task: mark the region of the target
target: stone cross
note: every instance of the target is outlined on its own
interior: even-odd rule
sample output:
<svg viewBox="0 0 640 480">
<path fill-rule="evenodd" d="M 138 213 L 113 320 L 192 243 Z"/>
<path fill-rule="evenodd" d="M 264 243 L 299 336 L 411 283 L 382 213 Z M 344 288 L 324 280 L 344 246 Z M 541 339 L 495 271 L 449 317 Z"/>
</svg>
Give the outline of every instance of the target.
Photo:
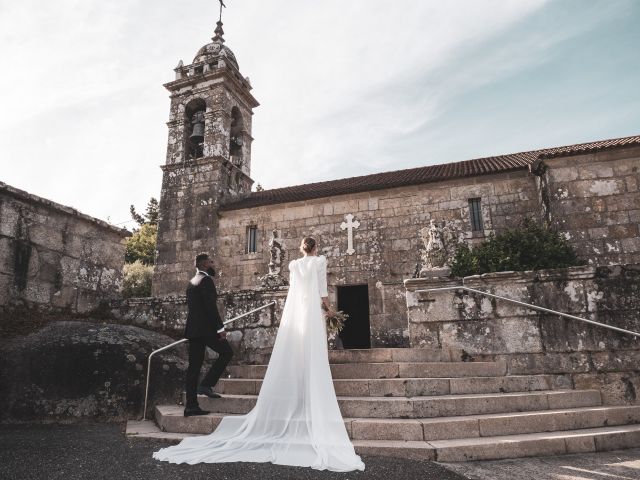
<svg viewBox="0 0 640 480">
<path fill-rule="evenodd" d="M 347 221 L 346 222 L 342 222 L 340 226 L 341 230 L 348 229 L 348 245 L 347 254 L 350 255 L 356 252 L 353 247 L 353 229 L 359 227 L 360 223 L 359 221 L 353 221 L 354 216 L 351 214 L 347 214 L 345 217 Z"/>
</svg>

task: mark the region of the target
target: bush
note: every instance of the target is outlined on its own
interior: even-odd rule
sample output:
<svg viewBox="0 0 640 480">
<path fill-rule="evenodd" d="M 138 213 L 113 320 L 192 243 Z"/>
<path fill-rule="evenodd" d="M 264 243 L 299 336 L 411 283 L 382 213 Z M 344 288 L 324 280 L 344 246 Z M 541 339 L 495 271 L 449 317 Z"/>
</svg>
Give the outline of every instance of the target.
<svg viewBox="0 0 640 480">
<path fill-rule="evenodd" d="M 560 234 L 549 228 L 541 226 L 531 219 L 525 219 L 519 228 L 506 231 L 496 236 L 492 235 L 472 250 L 466 245 L 459 246 L 456 250 L 451 267 L 452 274 L 456 276 L 464 276 L 494 272 L 534 270 L 553 268 L 562 268 L 583 264 L 578 259 L 574 250 Z"/>
<path fill-rule="evenodd" d="M 123 268 L 123 275 L 122 294 L 125 298 L 136 297 L 146 297 L 151 296 L 153 266 L 145 265 L 141 260 L 136 260 L 135 262 L 125 264 Z"/>
</svg>

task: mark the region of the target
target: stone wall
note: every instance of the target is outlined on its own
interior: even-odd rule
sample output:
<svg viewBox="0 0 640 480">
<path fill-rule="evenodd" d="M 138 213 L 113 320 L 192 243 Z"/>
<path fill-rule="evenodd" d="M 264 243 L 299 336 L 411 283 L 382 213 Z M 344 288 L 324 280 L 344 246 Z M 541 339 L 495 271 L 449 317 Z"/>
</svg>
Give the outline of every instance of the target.
<svg viewBox="0 0 640 480">
<path fill-rule="evenodd" d="M 570 374 L 576 388 L 601 388 L 607 403 L 640 403 L 640 338 L 550 314 L 541 313 L 516 305 L 477 294 L 460 291 L 420 293 L 416 290 L 461 284 L 450 279 L 424 278 L 405 281 L 410 343 L 411 347 L 463 349 L 471 359 L 504 358 L 510 374 L 557 373 Z M 640 265 L 581 267 L 533 272 L 507 272 L 468 277 L 461 282 L 466 286 L 640 333 Z"/>
<path fill-rule="evenodd" d="M 90 312 L 98 307 L 100 301 L 119 295 L 125 251 L 124 238 L 131 234 L 125 230 L 117 228 L 107 223 L 80 213 L 73 209 L 0 183 L 0 312 L 23 308 L 33 308 L 44 311 L 60 311 L 76 313 Z"/>
<path fill-rule="evenodd" d="M 227 320 L 271 302 L 275 302 L 275 305 L 254 313 L 226 326 L 227 337 L 232 346 L 234 353 L 233 363 L 245 363 L 262 364 L 268 361 L 275 339 L 287 291 L 286 287 L 276 290 L 250 290 L 219 293 L 218 308 L 223 318 Z M 110 314 L 118 321 L 162 333 L 177 338 L 181 338 L 185 325 L 187 312 L 185 295 L 115 300 L 110 303 Z"/>
<path fill-rule="evenodd" d="M 539 182 L 543 191 L 548 218 L 556 228 L 564 233 L 581 257 L 592 264 L 640 263 L 640 148 L 636 147 L 567 157 L 543 159 Z"/>
<path fill-rule="evenodd" d="M 195 256 L 200 252 L 212 250 L 215 244 L 215 237 L 217 226 L 217 211 L 220 200 L 251 188 L 251 180 L 228 161 L 218 158 L 202 158 L 163 166 L 163 181 L 159 209 L 157 247 L 153 280 L 153 296 L 162 296 L 183 291 L 193 271 Z"/>
<path fill-rule="evenodd" d="M 283 276 L 288 279 L 288 262 L 300 256 L 298 246 L 303 236 L 312 235 L 319 241 L 320 253 L 327 256 L 329 292 L 332 303 L 337 301 L 337 285 L 368 284 L 372 347 L 408 345 L 403 280 L 414 275 L 421 245 L 418 234 L 421 228 L 429 225 L 430 220 L 447 221 L 457 229 L 465 233 L 472 244 L 492 232 L 515 226 L 526 216 L 540 211 L 535 178 L 525 170 L 415 186 L 367 192 L 293 203 L 279 204 L 239 210 L 221 211 L 218 220 L 216 255 L 221 287 L 228 291 L 258 288 L 260 277 L 266 274 L 269 261 L 268 242 L 273 229 L 277 229 L 286 249 Z M 468 199 L 482 197 L 484 232 L 471 234 Z M 340 227 L 347 214 L 353 214 L 360 226 L 354 230 L 354 255 L 347 254 L 347 232 Z M 258 226 L 258 247 L 256 253 L 245 253 L 247 229 L 250 225 Z"/>
</svg>

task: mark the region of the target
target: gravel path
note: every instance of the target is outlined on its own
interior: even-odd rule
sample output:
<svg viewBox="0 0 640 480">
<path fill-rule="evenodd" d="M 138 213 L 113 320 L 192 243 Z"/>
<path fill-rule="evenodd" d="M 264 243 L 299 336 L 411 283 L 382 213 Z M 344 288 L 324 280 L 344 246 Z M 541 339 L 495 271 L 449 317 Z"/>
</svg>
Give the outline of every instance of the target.
<svg viewBox="0 0 640 480">
<path fill-rule="evenodd" d="M 124 436 L 124 425 L 108 424 L 85 424 L 81 425 L 0 425 L 0 479 L 39 480 L 105 479 L 154 480 L 169 479 L 173 480 L 188 479 L 224 480 L 347 479 L 373 479 L 396 480 L 412 479 L 429 480 L 465 480 L 466 478 L 434 463 L 378 457 L 363 457 L 366 467 L 365 472 L 335 473 L 304 468 L 277 466 L 269 463 L 259 464 L 251 463 L 176 465 L 152 460 L 151 452 L 168 445 L 160 441 L 128 439 Z"/>
</svg>

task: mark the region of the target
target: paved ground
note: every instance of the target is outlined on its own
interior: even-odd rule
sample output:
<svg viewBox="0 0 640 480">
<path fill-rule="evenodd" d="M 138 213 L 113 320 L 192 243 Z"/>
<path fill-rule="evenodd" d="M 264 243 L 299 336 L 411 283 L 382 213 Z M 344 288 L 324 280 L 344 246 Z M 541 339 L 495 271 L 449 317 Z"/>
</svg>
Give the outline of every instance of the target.
<svg viewBox="0 0 640 480">
<path fill-rule="evenodd" d="M 434 463 L 403 460 L 379 457 L 363 457 L 366 467 L 365 472 L 338 473 L 317 471 L 309 469 L 252 463 L 177 465 L 152 460 L 152 452 L 168 444 L 156 440 L 126 439 L 124 435 L 124 425 L 104 424 L 88 424 L 84 425 L 36 425 L 0 426 L 0 479 L 32 480 L 41 479 L 52 480 L 97 479 L 160 480 L 166 479 L 177 480 L 239 480 L 333 479 L 436 480 L 465 480 L 464 476 L 452 472 Z"/>
<path fill-rule="evenodd" d="M 473 480 L 640 480 L 640 449 L 629 450 L 549 457 L 540 457 L 495 461 L 472 462 L 446 465 Z"/>
</svg>

